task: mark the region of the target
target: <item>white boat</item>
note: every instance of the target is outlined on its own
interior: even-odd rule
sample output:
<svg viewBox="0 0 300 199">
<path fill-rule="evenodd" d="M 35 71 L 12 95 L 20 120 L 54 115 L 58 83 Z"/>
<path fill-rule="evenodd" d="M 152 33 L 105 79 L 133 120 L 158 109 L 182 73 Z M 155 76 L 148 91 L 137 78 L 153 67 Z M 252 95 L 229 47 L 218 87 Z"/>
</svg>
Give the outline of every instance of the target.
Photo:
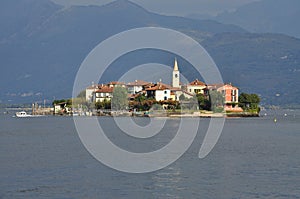
<svg viewBox="0 0 300 199">
<path fill-rule="evenodd" d="M 31 117 L 33 116 L 29 114 L 28 114 L 24 111 L 20 111 L 22 112 L 16 112 L 15 116 L 20 118 Z"/>
</svg>

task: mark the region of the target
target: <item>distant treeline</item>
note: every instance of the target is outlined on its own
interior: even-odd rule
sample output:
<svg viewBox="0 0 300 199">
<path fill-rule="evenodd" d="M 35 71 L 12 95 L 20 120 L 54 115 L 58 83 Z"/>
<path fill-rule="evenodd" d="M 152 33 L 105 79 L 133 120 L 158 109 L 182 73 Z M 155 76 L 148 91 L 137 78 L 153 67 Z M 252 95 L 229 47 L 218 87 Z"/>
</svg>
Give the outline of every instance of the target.
<svg viewBox="0 0 300 199">
<path fill-rule="evenodd" d="M 0 108 L 31 108 L 32 106 L 32 104 L 0 104 Z"/>
</svg>

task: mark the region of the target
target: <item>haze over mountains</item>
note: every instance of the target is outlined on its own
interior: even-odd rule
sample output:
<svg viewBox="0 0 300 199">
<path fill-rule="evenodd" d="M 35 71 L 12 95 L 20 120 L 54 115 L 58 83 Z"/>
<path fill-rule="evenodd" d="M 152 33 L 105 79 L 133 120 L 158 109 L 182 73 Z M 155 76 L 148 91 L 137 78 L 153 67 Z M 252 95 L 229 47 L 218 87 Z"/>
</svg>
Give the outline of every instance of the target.
<svg viewBox="0 0 300 199">
<path fill-rule="evenodd" d="M 218 21 L 222 23 L 229 24 L 234 24 L 244 28 L 249 31 L 259 33 L 280 33 L 295 37 L 300 38 L 300 28 L 299 24 L 300 12 L 300 0 L 261 0 L 259 1 L 250 3 L 242 6 L 235 10 L 236 11 L 222 13 L 215 17 L 205 16 L 198 14 L 192 14 L 188 17 L 199 19 L 210 19 Z"/>
<path fill-rule="evenodd" d="M 0 4 L 0 61 L 2 72 L 0 76 L 0 103 L 18 103 L 40 101 L 46 99 L 50 102 L 55 98 L 64 98 L 71 97 L 73 82 L 80 65 L 89 52 L 100 42 L 109 37 L 124 30 L 140 27 L 151 26 L 171 28 L 182 32 L 191 36 L 203 45 L 216 62 L 223 76 L 224 82 L 231 82 L 243 91 L 261 94 L 265 104 L 297 104 L 300 93 L 298 88 L 300 69 L 300 40 L 286 35 L 249 33 L 244 29 L 235 25 L 227 25 L 211 20 L 198 20 L 179 17 L 164 16 L 152 13 L 135 4 L 125 0 L 119 0 L 104 6 L 75 6 L 67 8 L 57 5 L 48 0 L 3 0 Z M 111 66 L 106 75 L 104 81 L 116 80 L 120 75 L 115 71 L 126 71 L 135 65 L 154 61 L 171 66 L 175 55 L 168 53 L 161 53 L 150 51 L 130 54 Z M 182 73 L 190 80 L 196 78 L 192 71 L 186 70 L 188 63 L 179 58 L 179 62 L 182 66 Z"/>
</svg>

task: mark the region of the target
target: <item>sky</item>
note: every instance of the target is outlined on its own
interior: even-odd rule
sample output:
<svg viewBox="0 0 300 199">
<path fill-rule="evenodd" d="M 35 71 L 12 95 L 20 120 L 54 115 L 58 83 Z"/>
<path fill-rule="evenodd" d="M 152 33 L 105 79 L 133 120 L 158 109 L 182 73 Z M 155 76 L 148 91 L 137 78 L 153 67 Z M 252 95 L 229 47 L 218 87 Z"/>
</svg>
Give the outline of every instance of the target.
<svg viewBox="0 0 300 199">
<path fill-rule="evenodd" d="M 210 15 L 216 15 L 219 13 L 226 11 L 233 11 L 238 7 L 245 4 L 260 0 L 130 0 L 145 8 L 150 11 L 161 14 L 169 15 L 186 16 L 191 14 Z M 101 5 L 106 4 L 114 0 L 51 0 L 57 3 L 65 5 Z"/>
</svg>

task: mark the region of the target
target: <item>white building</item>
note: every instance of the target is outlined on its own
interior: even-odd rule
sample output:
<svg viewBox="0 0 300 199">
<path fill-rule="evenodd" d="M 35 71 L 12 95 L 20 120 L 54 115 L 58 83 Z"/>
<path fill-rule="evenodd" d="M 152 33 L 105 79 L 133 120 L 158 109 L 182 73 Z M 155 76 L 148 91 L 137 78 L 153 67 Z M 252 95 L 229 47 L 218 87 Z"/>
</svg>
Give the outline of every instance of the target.
<svg viewBox="0 0 300 199">
<path fill-rule="evenodd" d="M 96 102 L 103 102 L 106 98 L 106 100 L 110 101 L 113 95 L 113 92 L 114 88 L 112 87 L 110 87 L 106 85 L 99 88 L 99 89 L 94 92 L 93 101 Z"/>
<path fill-rule="evenodd" d="M 171 90 L 164 85 L 160 83 L 158 83 L 154 86 L 146 89 L 147 96 L 148 98 L 152 98 L 152 97 L 157 101 L 162 101 L 171 99 Z"/>
<path fill-rule="evenodd" d="M 99 85 L 92 84 L 89 88 L 88 86 L 85 91 L 86 92 L 85 94 L 87 103 L 88 102 L 92 102 L 93 100 L 93 96 L 95 91 L 99 89 Z"/>
<path fill-rule="evenodd" d="M 121 87 L 125 88 L 126 86 L 124 82 L 112 81 L 113 82 L 109 82 L 107 85 L 107 86 L 112 88 L 117 87 Z"/>
<path fill-rule="evenodd" d="M 190 82 L 187 86 L 187 92 L 188 92 L 194 95 L 199 94 L 199 93 L 204 94 L 204 92 L 207 87 L 207 85 L 206 84 L 202 82 L 197 79 L 192 82 Z"/>
<path fill-rule="evenodd" d="M 133 82 L 131 82 L 126 85 L 128 90 L 128 93 L 131 94 L 136 94 L 142 91 L 143 89 L 144 91 L 145 86 L 149 85 L 149 82 L 148 82 L 141 80 L 136 80 Z"/>
</svg>

